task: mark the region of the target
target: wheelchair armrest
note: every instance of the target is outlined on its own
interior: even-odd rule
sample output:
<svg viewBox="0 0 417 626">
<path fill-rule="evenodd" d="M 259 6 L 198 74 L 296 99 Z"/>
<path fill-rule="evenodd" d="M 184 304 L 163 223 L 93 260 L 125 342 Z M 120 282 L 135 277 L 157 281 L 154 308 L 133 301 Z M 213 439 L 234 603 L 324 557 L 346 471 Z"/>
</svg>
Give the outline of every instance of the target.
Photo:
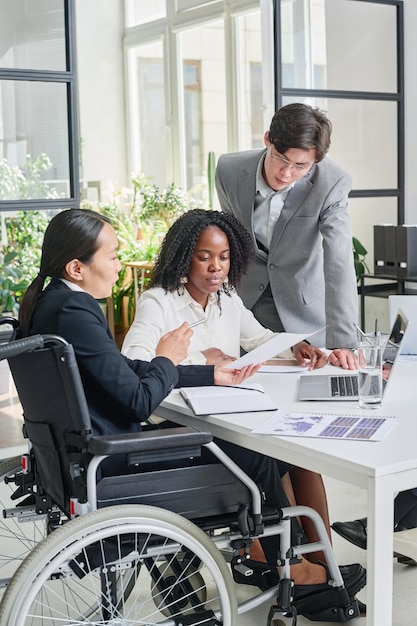
<svg viewBox="0 0 417 626">
<path fill-rule="evenodd" d="M 44 341 L 41 335 L 32 336 L 2 344 L 0 347 L 0 360 L 6 359 L 10 359 L 26 352 L 35 350 L 44 346 Z"/>
<path fill-rule="evenodd" d="M 211 433 L 201 432 L 188 427 L 177 427 L 173 428 L 159 429 L 134 433 L 109 435 L 105 435 L 94 437 L 88 442 L 88 451 L 95 455 L 106 455 L 139 453 L 145 455 L 150 452 L 152 453 L 158 450 L 166 451 L 179 449 L 188 450 L 192 456 L 192 451 L 198 450 L 202 445 L 211 442 L 213 437 Z M 185 453 L 188 457 L 189 452 Z"/>
</svg>

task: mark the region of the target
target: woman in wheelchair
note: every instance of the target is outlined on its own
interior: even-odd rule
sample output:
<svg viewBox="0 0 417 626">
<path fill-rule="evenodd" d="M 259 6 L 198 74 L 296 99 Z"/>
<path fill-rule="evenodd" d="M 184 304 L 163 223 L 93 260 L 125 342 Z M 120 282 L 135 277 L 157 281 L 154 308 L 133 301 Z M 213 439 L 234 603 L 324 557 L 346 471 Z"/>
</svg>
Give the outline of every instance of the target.
<svg viewBox="0 0 417 626">
<path fill-rule="evenodd" d="M 155 357 L 148 361 L 132 360 L 122 355 L 115 343 L 103 313 L 96 299 L 109 297 L 121 267 L 117 254 L 118 243 L 113 227 L 105 217 L 95 211 L 72 209 L 57 214 L 50 222 L 45 232 L 39 273 L 27 290 L 20 305 L 19 318 L 22 336 L 37 334 L 54 334 L 62 337 L 73 346 L 81 377 L 95 435 L 141 431 L 141 425 L 175 386 L 238 384 L 257 371 L 258 367 L 249 366 L 240 370 L 224 368 L 224 361 L 214 365 L 178 365 L 187 357 L 192 331 L 186 322 L 162 336 L 155 347 Z M 290 467 L 263 455 L 217 440 L 218 445 L 263 489 L 267 504 L 274 508 L 289 506 L 290 502 L 283 488 L 281 477 L 286 475 Z M 300 594 L 320 591 L 328 577 L 326 567 L 302 557 L 301 562 L 291 566 L 291 575 Z M 352 598 L 365 584 L 365 571 L 358 563 L 340 568 L 348 593 Z M 277 538 L 268 538 L 262 541 L 259 560 L 266 560 L 276 564 Z M 327 519 L 324 491 L 317 496 L 313 494 L 318 510 Z M 295 521 L 293 535 L 303 536 L 302 530 Z M 301 490 L 308 493 L 308 487 L 304 483 Z M 47 278 L 51 279 L 45 288 Z"/>
</svg>

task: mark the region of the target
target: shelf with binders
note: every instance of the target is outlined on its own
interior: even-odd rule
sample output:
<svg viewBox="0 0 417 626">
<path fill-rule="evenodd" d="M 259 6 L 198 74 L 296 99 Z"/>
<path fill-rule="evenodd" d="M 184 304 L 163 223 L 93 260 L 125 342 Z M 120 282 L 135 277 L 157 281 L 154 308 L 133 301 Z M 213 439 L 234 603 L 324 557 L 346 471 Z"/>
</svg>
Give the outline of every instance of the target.
<svg viewBox="0 0 417 626">
<path fill-rule="evenodd" d="M 358 287 L 358 293 L 360 297 L 360 322 L 361 328 L 365 328 L 365 298 L 368 296 L 380 298 L 387 298 L 391 295 L 417 295 L 417 276 L 399 276 L 392 274 L 363 274 L 360 279 L 360 283 Z M 416 288 L 412 287 L 408 283 L 412 284 L 416 282 Z"/>
</svg>

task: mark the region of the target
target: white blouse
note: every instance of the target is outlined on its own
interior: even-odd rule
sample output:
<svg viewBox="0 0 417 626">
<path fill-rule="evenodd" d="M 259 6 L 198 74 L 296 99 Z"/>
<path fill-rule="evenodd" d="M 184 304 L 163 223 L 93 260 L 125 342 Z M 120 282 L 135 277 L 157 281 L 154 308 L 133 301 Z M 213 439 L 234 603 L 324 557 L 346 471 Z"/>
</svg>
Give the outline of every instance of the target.
<svg viewBox="0 0 417 626">
<path fill-rule="evenodd" d="M 246 309 L 240 297 L 235 292 L 229 296 L 221 292 L 221 310 L 217 303 L 217 294 L 210 294 L 205 311 L 190 295 L 186 289 L 181 296 L 176 292 L 165 292 L 163 288 L 155 287 L 144 292 L 138 300 L 134 321 L 125 338 L 122 347 L 122 353 L 132 359 L 151 360 L 155 355 L 155 348 L 160 338 L 168 332 L 178 327 L 185 321 L 192 323 L 204 317 L 208 320 L 193 329 L 188 356 L 181 364 L 205 364 L 206 359 L 201 351 L 211 348 L 218 348 L 228 355 L 240 357 L 240 346 L 247 352 L 264 343 L 277 333 L 263 327 L 256 319 L 250 310 Z M 292 352 L 289 350 L 279 356 L 286 358 L 293 358 Z"/>
</svg>

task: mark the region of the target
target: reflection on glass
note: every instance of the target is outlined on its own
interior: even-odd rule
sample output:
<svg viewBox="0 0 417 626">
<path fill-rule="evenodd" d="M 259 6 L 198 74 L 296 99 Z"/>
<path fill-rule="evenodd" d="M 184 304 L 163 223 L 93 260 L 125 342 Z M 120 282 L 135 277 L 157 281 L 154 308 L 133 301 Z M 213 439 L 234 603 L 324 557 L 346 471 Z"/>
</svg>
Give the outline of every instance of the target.
<svg viewBox="0 0 417 626">
<path fill-rule="evenodd" d="M 170 149 L 170 139 L 166 131 L 164 65 L 163 67 L 163 50 L 161 42 L 157 42 L 131 49 L 129 56 L 131 97 L 132 101 L 132 126 L 133 132 L 132 145 L 134 156 L 134 167 L 141 170 L 145 175 L 152 178 L 152 182 L 162 188 L 167 184 L 166 165 L 166 154 Z"/>
<path fill-rule="evenodd" d="M 126 4 L 127 24 L 128 27 L 146 23 L 158 19 L 166 17 L 165 0 L 152 0 L 152 2 L 147 2 L 143 0 L 127 0 Z"/>
<path fill-rule="evenodd" d="M 225 68 L 224 29 L 222 22 L 212 22 L 197 28 L 185 30 L 180 36 L 180 46 L 183 69 L 183 86 L 185 151 L 186 167 L 186 187 L 194 196 L 198 195 L 197 185 L 206 185 L 208 152 L 213 151 L 216 156 L 227 151 L 227 118 Z"/>
<path fill-rule="evenodd" d="M 329 155 L 353 176 L 353 189 L 384 189 L 397 187 L 397 104 L 393 102 L 376 101 L 372 100 L 321 99 L 296 97 L 292 98 L 284 97 L 283 104 L 295 101 L 302 102 L 316 106 L 326 111 L 333 126 L 332 139 Z"/>
<path fill-rule="evenodd" d="M 0 81 L 0 200 L 51 198 L 61 196 L 70 198 L 69 181 L 69 162 L 67 120 L 67 104 L 66 85 L 53 83 L 16 81 Z"/>
<path fill-rule="evenodd" d="M 42 0 L 42 2 L 27 2 L 27 0 L 0 0 L 0 39 L 1 43 L 0 52 L 0 67 L 5 68 L 66 71 L 64 8 L 64 0 Z"/>
<path fill-rule="evenodd" d="M 377 3 L 354 0 L 281 0 L 281 25 L 282 87 L 287 88 L 338 89 L 343 90 L 397 92 L 396 50 L 397 46 L 396 27 L 396 7 Z"/>
<path fill-rule="evenodd" d="M 262 44 L 260 10 L 245 15 L 236 19 L 236 24 L 238 48 L 237 52 L 239 95 L 237 106 L 239 110 L 239 119 L 241 127 L 241 149 L 254 149 L 264 147 L 263 139 L 265 130 L 263 116 L 262 77 Z"/>
</svg>

